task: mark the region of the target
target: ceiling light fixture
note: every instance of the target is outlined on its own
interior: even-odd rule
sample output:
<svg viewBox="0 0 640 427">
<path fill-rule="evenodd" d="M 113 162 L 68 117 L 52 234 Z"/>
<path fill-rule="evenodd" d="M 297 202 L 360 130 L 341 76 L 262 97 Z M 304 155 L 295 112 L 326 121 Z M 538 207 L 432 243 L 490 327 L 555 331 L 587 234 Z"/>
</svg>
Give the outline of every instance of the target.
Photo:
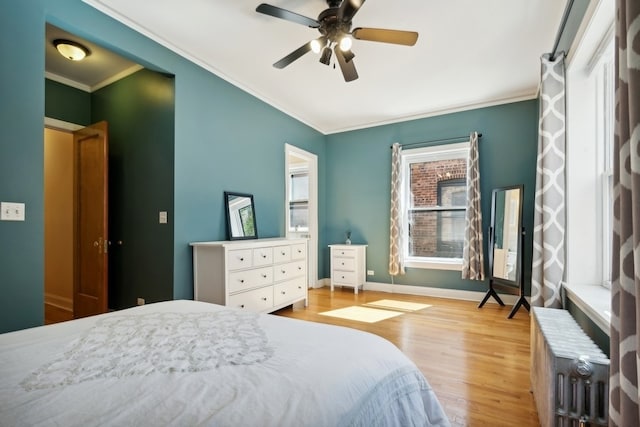
<svg viewBox="0 0 640 427">
<path fill-rule="evenodd" d="M 321 49 L 326 45 L 327 41 L 325 37 L 320 37 L 317 39 L 315 39 L 310 42 L 310 46 L 312 51 L 316 54 L 320 53 Z"/>
<path fill-rule="evenodd" d="M 345 36 L 341 38 L 339 45 L 341 50 L 345 52 L 350 50 L 352 46 L 352 40 L 350 36 L 346 35 Z"/>
<path fill-rule="evenodd" d="M 332 52 L 329 46 L 326 46 L 322 51 L 322 53 L 319 62 L 326 65 L 330 65 L 330 61 L 332 53 Z"/>
<path fill-rule="evenodd" d="M 53 41 L 53 44 L 61 55 L 70 60 L 76 61 L 80 61 L 90 54 L 89 49 L 82 45 L 76 42 L 68 40 L 62 39 L 57 39 Z"/>
</svg>

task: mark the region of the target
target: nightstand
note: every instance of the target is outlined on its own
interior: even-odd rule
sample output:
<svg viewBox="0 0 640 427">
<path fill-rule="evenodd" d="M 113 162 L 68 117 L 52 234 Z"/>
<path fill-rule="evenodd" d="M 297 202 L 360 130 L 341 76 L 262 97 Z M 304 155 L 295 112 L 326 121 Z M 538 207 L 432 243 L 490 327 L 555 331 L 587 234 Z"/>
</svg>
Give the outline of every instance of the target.
<svg viewBox="0 0 640 427">
<path fill-rule="evenodd" d="M 331 273 L 331 291 L 333 291 L 335 286 L 344 286 L 353 287 L 355 294 L 358 294 L 359 287 L 363 286 L 365 282 L 366 272 L 366 251 L 367 245 L 345 244 L 333 244 L 329 245 L 330 251 Z"/>
</svg>

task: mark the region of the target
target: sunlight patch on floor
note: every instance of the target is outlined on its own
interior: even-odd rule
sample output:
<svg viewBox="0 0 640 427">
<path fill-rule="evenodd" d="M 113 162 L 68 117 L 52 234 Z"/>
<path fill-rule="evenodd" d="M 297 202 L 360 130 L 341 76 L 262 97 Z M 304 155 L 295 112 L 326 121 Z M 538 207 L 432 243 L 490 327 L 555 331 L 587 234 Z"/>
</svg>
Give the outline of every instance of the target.
<svg viewBox="0 0 640 427">
<path fill-rule="evenodd" d="M 373 323 L 391 318 L 397 316 L 404 314 L 401 312 L 357 306 L 343 308 L 319 313 L 321 315 L 357 321 L 369 323 Z"/>
</svg>

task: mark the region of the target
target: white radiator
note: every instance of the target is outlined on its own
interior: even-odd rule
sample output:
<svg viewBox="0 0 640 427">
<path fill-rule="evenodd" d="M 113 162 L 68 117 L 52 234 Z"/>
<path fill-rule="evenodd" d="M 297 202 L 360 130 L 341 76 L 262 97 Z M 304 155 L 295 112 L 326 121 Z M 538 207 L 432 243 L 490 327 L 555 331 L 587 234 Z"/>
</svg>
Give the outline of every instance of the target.
<svg viewBox="0 0 640 427">
<path fill-rule="evenodd" d="M 608 426 L 609 360 L 601 350 L 582 330 L 567 310 L 559 309 L 532 307 L 531 332 L 531 384 L 541 426 L 551 427 Z"/>
</svg>

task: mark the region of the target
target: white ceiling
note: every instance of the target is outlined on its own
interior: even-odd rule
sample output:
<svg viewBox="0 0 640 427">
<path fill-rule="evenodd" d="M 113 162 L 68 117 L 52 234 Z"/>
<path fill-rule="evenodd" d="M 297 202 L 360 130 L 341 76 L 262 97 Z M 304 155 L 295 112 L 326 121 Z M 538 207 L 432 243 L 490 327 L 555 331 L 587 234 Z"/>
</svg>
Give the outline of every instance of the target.
<svg viewBox="0 0 640 427">
<path fill-rule="evenodd" d="M 273 63 L 318 36 L 317 30 L 255 12 L 260 0 L 155 0 L 152 4 L 142 0 L 83 0 L 91 5 L 257 97 L 325 134 L 417 118 L 488 105 L 533 98 L 537 92 L 541 55 L 552 49 L 565 6 L 565 0 L 423 0 L 368 0 L 353 18 L 353 27 L 370 27 L 416 31 L 420 34 L 416 46 L 410 47 L 354 39 L 353 48 L 359 79 L 346 84 L 339 69 L 320 64 L 312 51 L 282 70 L 272 67 Z M 315 19 L 328 6 L 324 0 L 269 0 L 269 4 Z"/>
</svg>

